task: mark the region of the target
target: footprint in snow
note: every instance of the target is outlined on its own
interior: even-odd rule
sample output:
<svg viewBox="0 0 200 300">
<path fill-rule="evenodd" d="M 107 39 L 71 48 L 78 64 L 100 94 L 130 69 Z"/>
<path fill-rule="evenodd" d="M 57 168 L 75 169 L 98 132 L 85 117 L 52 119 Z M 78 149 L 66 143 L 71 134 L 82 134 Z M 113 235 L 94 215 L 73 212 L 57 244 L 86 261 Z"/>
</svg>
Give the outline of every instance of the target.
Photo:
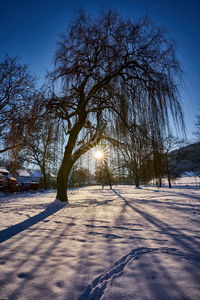
<svg viewBox="0 0 200 300">
<path fill-rule="evenodd" d="M 33 279 L 33 275 L 29 273 L 21 272 L 23 273 L 19 273 L 17 276 L 20 278 L 24 278 L 28 280 L 32 280 Z"/>
</svg>

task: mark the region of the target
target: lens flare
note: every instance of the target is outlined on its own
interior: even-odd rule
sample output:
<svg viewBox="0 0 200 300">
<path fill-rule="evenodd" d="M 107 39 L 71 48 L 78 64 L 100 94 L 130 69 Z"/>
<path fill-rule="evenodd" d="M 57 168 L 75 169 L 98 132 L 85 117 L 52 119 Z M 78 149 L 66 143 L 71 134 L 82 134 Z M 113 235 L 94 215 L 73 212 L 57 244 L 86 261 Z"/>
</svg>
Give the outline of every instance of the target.
<svg viewBox="0 0 200 300">
<path fill-rule="evenodd" d="M 104 155 L 103 151 L 99 150 L 96 150 L 94 153 L 94 157 L 98 160 L 99 160 L 103 159 Z"/>
</svg>

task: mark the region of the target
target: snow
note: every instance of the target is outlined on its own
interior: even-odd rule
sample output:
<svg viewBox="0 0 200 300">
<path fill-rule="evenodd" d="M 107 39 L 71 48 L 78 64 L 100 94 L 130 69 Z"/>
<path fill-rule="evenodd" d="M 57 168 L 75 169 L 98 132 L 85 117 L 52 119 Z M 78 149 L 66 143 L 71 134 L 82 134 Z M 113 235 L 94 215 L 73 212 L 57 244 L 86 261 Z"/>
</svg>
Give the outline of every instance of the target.
<svg viewBox="0 0 200 300">
<path fill-rule="evenodd" d="M 200 243 L 199 228 L 200 189 L 196 187 L 178 187 L 170 189 L 166 188 L 144 187 L 136 189 L 132 186 L 115 186 L 112 190 L 96 186 L 79 189 L 76 193 L 70 192 L 68 204 L 55 200 L 56 196 L 55 191 L 18 194 L 0 196 L 0 299 L 12 300 L 53 299 L 73 300 L 94 299 L 163 299 L 200 299 Z"/>
<path fill-rule="evenodd" d="M 43 177 L 43 175 L 40 171 L 34 170 L 29 170 L 30 173 L 32 177 L 39 179 Z"/>
<path fill-rule="evenodd" d="M 18 175 L 21 177 L 31 177 L 30 173 L 25 169 L 22 169 L 18 171 Z"/>
<path fill-rule="evenodd" d="M 193 186 L 200 187 L 200 177 L 196 176 L 188 176 L 184 177 L 181 177 L 175 180 L 176 181 L 172 184 L 179 186 Z M 167 182 L 166 183 L 167 185 Z"/>
<path fill-rule="evenodd" d="M 0 173 L 7 174 L 10 172 L 4 167 L 0 167 Z"/>
</svg>

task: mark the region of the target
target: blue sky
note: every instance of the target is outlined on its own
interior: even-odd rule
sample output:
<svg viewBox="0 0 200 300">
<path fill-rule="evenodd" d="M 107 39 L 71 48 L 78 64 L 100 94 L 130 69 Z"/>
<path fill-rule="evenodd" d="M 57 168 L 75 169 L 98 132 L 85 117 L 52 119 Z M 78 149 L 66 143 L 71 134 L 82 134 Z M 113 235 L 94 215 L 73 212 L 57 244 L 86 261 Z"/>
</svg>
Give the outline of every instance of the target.
<svg viewBox="0 0 200 300">
<path fill-rule="evenodd" d="M 170 37 L 177 41 L 177 55 L 184 71 L 184 79 L 185 85 L 181 92 L 181 102 L 182 100 L 187 130 L 188 138 L 192 139 L 192 132 L 194 131 L 195 115 L 200 113 L 200 10 L 200 0 L 114 0 L 87 0 L 83 1 L 79 0 L 74 1 L 60 0 L 25 0 L 9 0 L 5 1 L 1 0 L 0 37 L 0 56 L 6 53 L 13 55 L 17 55 L 22 58 L 21 62 L 29 64 L 31 71 L 42 80 L 47 70 L 51 70 L 53 65 L 53 59 L 56 47 L 56 43 L 59 39 L 59 34 L 65 30 L 73 14 L 74 9 L 82 7 L 90 14 L 95 14 L 103 6 L 117 9 L 121 14 L 131 17 L 136 18 L 147 13 L 157 25 L 165 27 Z"/>
</svg>

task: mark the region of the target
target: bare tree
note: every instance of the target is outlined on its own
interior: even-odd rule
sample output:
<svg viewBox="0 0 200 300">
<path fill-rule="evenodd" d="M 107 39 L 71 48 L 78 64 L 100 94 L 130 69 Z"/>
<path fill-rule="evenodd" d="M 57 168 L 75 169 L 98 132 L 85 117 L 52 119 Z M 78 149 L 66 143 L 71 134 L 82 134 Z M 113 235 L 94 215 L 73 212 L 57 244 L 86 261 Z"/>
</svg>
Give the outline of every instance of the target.
<svg viewBox="0 0 200 300">
<path fill-rule="evenodd" d="M 170 134 L 164 138 L 163 139 L 163 157 L 165 164 L 165 175 L 167 175 L 169 189 L 170 188 L 172 187 L 171 180 L 171 178 L 175 177 L 176 173 L 175 170 L 180 163 L 182 162 L 185 157 L 185 154 L 183 150 L 182 151 L 183 147 L 187 145 L 187 141 L 183 138 L 181 139 L 172 135 L 173 134 Z M 173 151 L 176 152 L 176 156 L 172 158 L 171 156 L 173 156 Z"/>
<path fill-rule="evenodd" d="M 0 153 L 7 151 L 15 147 L 19 149 L 22 145 L 24 143 L 24 139 L 27 135 L 28 130 L 32 127 L 33 115 L 35 115 L 35 109 L 36 111 L 38 106 L 34 105 L 36 99 L 33 95 L 35 91 L 34 87 L 35 85 L 35 79 L 29 74 L 28 67 L 20 63 L 19 58 L 6 55 L 0 61 Z"/>
<path fill-rule="evenodd" d="M 43 186 L 45 189 L 48 188 L 48 172 L 52 171 L 56 164 L 58 164 L 59 158 L 59 148 L 61 129 L 58 120 L 52 119 L 48 117 L 39 118 L 35 121 L 34 128 L 30 133 L 27 142 L 26 151 L 24 151 L 25 159 L 28 163 L 33 164 L 39 167 L 43 176 Z"/>
<path fill-rule="evenodd" d="M 169 110 L 175 120 L 179 119 L 182 123 L 182 113 L 178 98 L 178 93 L 175 78 L 180 68 L 175 56 L 175 50 L 174 43 L 165 37 L 164 31 L 145 18 L 135 22 L 128 19 L 124 19 L 111 10 L 101 11 L 98 17 L 92 18 L 80 10 L 66 32 L 61 37 L 55 57 L 55 71 L 50 75 L 57 84 L 54 94 L 48 104 L 48 109 L 57 116 L 65 121 L 67 140 L 63 160 L 58 173 L 57 190 L 57 198 L 63 201 L 68 201 L 67 192 L 68 178 L 73 165 L 80 156 L 99 143 L 103 137 L 103 133 L 112 119 L 119 119 L 130 127 L 136 126 L 138 112 L 142 111 L 147 122 L 153 119 L 155 124 L 162 126 L 169 124 Z"/>
<path fill-rule="evenodd" d="M 147 136 L 142 135 L 142 132 L 137 129 L 135 129 L 134 133 L 132 132 L 128 132 L 124 139 L 124 142 L 120 144 L 119 148 L 123 158 L 124 164 L 124 165 L 133 179 L 136 187 L 139 187 L 141 180 L 143 176 L 144 168 L 146 167 L 146 163 L 152 154 L 152 148 L 150 142 L 150 141 Z"/>
<path fill-rule="evenodd" d="M 72 187 L 76 187 L 76 185 L 81 186 L 88 185 L 91 180 L 91 178 L 92 176 L 87 168 L 82 168 L 84 167 L 78 168 L 74 168 L 73 166 L 73 171 L 71 175 L 72 175 L 71 178 L 70 183 Z"/>
</svg>

